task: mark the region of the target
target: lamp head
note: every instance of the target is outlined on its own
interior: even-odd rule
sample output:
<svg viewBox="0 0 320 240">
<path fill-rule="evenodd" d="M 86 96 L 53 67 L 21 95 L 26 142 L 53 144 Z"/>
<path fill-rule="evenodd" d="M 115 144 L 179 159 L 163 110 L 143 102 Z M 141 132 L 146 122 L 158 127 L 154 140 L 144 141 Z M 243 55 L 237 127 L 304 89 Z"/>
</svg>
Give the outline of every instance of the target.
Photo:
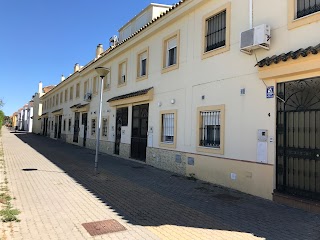
<svg viewBox="0 0 320 240">
<path fill-rule="evenodd" d="M 106 75 L 107 77 L 107 75 L 110 71 L 110 69 L 103 67 L 96 67 L 95 69 L 98 74 L 101 78 L 104 78 Z"/>
</svg>

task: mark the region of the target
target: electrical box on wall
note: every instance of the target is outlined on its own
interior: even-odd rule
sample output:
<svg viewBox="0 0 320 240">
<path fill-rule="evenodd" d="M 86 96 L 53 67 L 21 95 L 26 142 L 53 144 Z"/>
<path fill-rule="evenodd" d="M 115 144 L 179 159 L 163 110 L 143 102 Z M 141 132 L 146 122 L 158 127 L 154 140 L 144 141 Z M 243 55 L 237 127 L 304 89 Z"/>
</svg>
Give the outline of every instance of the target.
<svg viewBox="0 0 320 240">
<path fill-rule="evenodd" d="M 264 163 L 268 163 L 268 153 L 267 155 L 268 149 L 267 145 L 268 135 L 268 130 L 264 129 L 258 129 L 257 134 L 258 135 L 257 138 L 257 162 Z"/>
</svg>

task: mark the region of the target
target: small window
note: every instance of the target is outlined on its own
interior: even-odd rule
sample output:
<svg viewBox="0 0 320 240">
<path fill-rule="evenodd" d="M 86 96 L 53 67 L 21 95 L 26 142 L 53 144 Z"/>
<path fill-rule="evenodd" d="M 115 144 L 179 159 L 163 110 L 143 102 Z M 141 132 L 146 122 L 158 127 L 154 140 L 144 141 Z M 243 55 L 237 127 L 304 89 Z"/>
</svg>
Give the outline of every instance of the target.
<svg viewBox="0 0 320 240">
<path fill-rule="evenodd" d="M 63 130 L 65 133 L 66 129 L 66 119 L 64 119 L 63 124 Z"/>
<path fill-rule="evenodd" d="M 80 83 L 77 83 L 76 86 L 76 98 L 79 98 L 80 96 Z"/>
<path fill-rule="evenodd" d="M 301 18 L 308 15 L 315 13 L 320 11 L 320 0 L 296 0 L 296 19 Z"/>
<path fill-rule="evenodd" d="M 63 92 L 61 92 L 60 95 L 60 104 L 62 104 L 63 100 Z"/>
<path fill-rule="evenodd" d="M 59 94 L 57 94 L 56 97 L 56 106 L 58 106 L 59 102 Z"/>
<path fill-rule="evenodd" d="M 216 148 L 220 148 L 220 111 L 200 111 L 200 124 L 201 122 L 200 129 L 200 139 L 199 146 L 205 147 Z"/>
<path fill-rule="evenodd" d="M 68 131 L 71 132 L 71 117 L 68 121 Z"/>
<path fill-rule="evenodd" d="M 174 117 L 174 113 L 165 113 L 167 114 L 162 114 L 162 121 L 161 138 L 161 142 L 166 143 L 173 143 L 174 141 L 174 122 L 175 124 Z"/>
<path fill-rule="evenodd" d="M 88 92 L 88 81 L 85 81 L 84 84 L 84 92 L 83 96 L 85 96 Z"/>
<path fill-rule="evenodd" d="M 177 37 L 175 36 L 167 41 L 167 50 L 166 63 L 166 67 L 168 67 L 176 64 L 177 62 Z"/>
<path fill-rule="evenodd" d="M 118 84 L 119 86 L 122 85 L 126 84 L 127 80 L 126 78 L 127 72 L 127 61 L 125 61 L 119 64 L 119 69 Z"/>
<path fill-rule="evenodd" d="M 65 92 L 65 102 L 67 102 L 68 98 L 68 89 L 66 89 Z"/>
<path fill-rule="evenodd" d="M 109 71 L 108 75 L 104 78 L 103 85 L 103 90 L 110 90 L 111 86 L 111 69 L 109 66 Z"/>
<path fill-rule="evenodd" d="M 97 76 L 93 78 L 93 94 L 98 94 L 98 77 Z"/>
<path fill-rule="evenodd" d="M 148 51 L 145 51 L 139 54 L 138 55 L 138 68 L 137 77 L 139 78 L 146 77 L 147 75 L 147 61 Z"/>
<path fill-rule="evenodd" d="M 107 118 L 103 118 L 102 123 L 102 136 L 107 137 L 108 129 L 108 123 Z"/>
<path fill-rule="evenodd" d="M 226 10 L 223 11 L 217 14 L 206 19 L 206 30 L 205 43 L 206 41 L 205 48 L 205 52 L 206 52 L 222 47 L 226 45 Z"/>
<path fill-rule="evenodd" d="M 94 135 L 96 132 L 96 119 L 92 119 L 91 122 L 91 135 Z"/>
<path fill-rule="evenodd" d="M 70 87 L 70 92 L 69 96 L 70 100 L 73 100 L 73 86 Z"/>
</svg>

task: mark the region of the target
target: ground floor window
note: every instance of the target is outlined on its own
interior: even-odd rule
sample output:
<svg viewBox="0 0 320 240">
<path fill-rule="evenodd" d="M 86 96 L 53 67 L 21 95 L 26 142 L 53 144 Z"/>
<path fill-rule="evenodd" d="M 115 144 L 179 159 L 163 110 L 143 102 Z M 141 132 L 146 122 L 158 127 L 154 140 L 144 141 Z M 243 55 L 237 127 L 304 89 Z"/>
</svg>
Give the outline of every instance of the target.
<svg viewBox="0 0 320 240">
<path fill-rule="evenodd" d="M 66 119 L 64 119 L 63 124 L 63 131 L 66 131 Z"/>
<path fill-rule="evenodd" d="M 91 135 L 94 135 L 96 132 L 96 119 L 92 119 L 91 122 Z"/>
<path fill-rule="evenodd" d="M 224 116 L 224 105 L 220 105 L 218 106 L 214 106 L 202 107 L 198 108 L 198 146 L 199 146 L 197 150 L 212 153 L 218 153 L 223 154 L 223 150 Z"/>
<path fill-rule="evenodd" d="M 103 118 L 102 123 L 102 136 L 103 136 L 107 137 L 108 123 L 107 118 Z"/>
<path fill-rule="evenodd" d="M 168 110 L 166 111 L 161 111 L 160 114 L 160 122 L 161 130 L 160 128 L 161 133 L 160 140 L 160 146 L 165 147 L 175 147 L 176 139 L 176 135 L 177 125 L 176 127 L 177 119 L 177 110 Z"/>
</svg>

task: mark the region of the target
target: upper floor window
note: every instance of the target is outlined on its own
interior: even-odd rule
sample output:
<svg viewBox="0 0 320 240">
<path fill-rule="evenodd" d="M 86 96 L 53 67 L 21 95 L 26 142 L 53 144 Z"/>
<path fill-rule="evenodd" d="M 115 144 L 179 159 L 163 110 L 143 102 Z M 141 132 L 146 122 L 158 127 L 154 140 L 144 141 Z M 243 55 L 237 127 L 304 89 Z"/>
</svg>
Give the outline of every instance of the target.
<svg viewBox="0 0 320 240">
<path fill-rule="evenodd" d="M 70 92 L 69 97 L 71 101 L 73 98 L 73 86 L 70 87 Z"/>
<path fill-rule="evenodd" d="M 53 108 L 55 105 L 55 96 L 53 96 Z"/>
<path fill-rule="evenodd" d="M 60 104 L 62 104 L 63 100 L 63 92 L 61 92 L 60 95 Z"/>
<path fill-rule="evenodd" d="M 99 86 L 98 81 L 98 77 L 97 76 L 93 78 L 93 94 L 97 94 L 98 92 L 98 84 Z"/>
<path fill-rule="evenodd" d="M 320 0 L 296 0 L 296 18 L 300 18 L 320 11 Z"/>
<path fill-rule="evenodd" d="M 76 86 L 76 98 L 79 98 L 80 96 L 80 83 L 77 83 Z"/>
<path fill-rule="evenodd" d="M 147 62 L 148 54 L 148 50 L 144 50 L 144 51 L 138 54 L 138 60 L 137 73 L 137 77 L 139 78 L 143 78 L 147 76 L 147 69 L 148 65 L 147 67 L 148 60 Z"/>
<path fill-rule="evenodd" d="M 110 90 L 111 84 L 111 69 L 109 66 L 109 71 L 108 75 L 104 78 L 103 85 L 103 90 Z"/>
<path fill-rule="evenodd" d="M 288 30 L 292 29 L 316 22 L 320 21 L 320 0 L 287 0 L 288 2 Z"/>
<path fill-rule="evenodd" d="M 118 82 L 118 86 L 125 85 L 127 80 L 126 77 L 127 79 L 127 60 L 124 61 L 119 64 L 119 71 Z"/>
<path fill-rule="evenodd" d="M 71 132 L 71 118 L 69 118 L 68 123 L 68 131 Z"/>
<path fill-rule="evenodd" d="M 68 89 L 65 89 L 65 102 L 67 102 L 68 98 Z"/>
<path fill-rule="evenodd" d="M 84 82 L 84 97 L 88 92 L 88 80 Z"/>
<path fill-rule="evenodd" d="M 163 54 L 163 68 L 162 72 L 165 72 L 178 68 L 179 56 L 179 31 L 178 31 L 164 39 L 163 45 L 163 49 L 164 53 Z"/>
<path fill-rule="evenodd" d="M 202 55 L 202 59 L 210 57 L 224 52 L 230 50 L 230 30 L 231 8 L 231 4 L 230 2 L 210 12 L 204 16 L 202 21 L 203 37 L 203 41 Z"/>
<path fill-rule="evenodd" d="M 225 46 L 226 42 L 226 10 L 223 11 L 210 17 L 206 19 L 206 23 L 205 48 L 205 52 L 206 52 Z"/>
<path fill-rule="evenodd" d="M 59 102 L 59 94 L 56 94 L 56 106 L 58 106 Z"/>
</svg>

